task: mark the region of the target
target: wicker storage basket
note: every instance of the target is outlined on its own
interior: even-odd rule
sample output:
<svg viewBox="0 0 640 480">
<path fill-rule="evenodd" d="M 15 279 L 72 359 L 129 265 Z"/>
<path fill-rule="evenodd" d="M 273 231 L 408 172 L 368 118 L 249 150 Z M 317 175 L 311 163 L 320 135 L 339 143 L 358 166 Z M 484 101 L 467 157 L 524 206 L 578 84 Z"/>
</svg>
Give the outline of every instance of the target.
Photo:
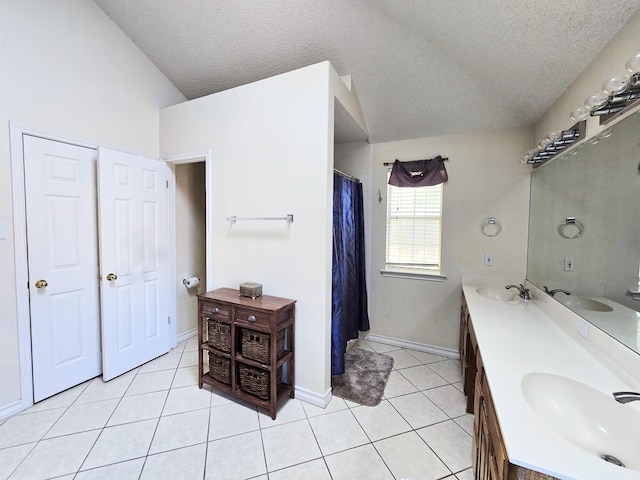
<svg viewBox="0 0 640 480">
<path fill-rule="evenodd" d="M 244 357 L 261 362 L 264 364 L 270 364 L 270 334 L 264 333 L 249 329 L 242 328 L 242 347 L 241 352 Z M 276 358 L 280 357 L 284 354 L 285 330 L 281 330 L 277 335 L 276 342 Z"/>
<path fill-rule="evenodd" d="M 217 349 L 229 353 L 231 350 L 231 324 L 210 319 L 208 321 L 208 344 Z"/>
<path fill-rule="evenodd" d="M 230 359 L 217 354 L 213 352 L 208 352 L 209 356 L 209 375 L 215 379 L 230 386 L 231 382 L 231 376 Z"/>
<path fill-rule="evenodd" d="M 259 369 L 246 365 L 241 365 L 239 369 L 240 383 L 241 390 L 264 400 L 267 400 L 270 396 L 270 372 Z M 280 385 L 282 382 L 282 366 L 276 370 L 276 385 Z"/>
</svg>

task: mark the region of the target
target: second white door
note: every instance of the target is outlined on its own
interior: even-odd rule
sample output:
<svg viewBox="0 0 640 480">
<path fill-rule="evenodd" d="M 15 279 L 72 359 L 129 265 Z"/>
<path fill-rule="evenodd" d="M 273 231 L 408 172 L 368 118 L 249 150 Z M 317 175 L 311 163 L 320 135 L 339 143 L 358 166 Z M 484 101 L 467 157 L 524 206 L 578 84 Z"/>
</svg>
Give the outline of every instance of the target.
<svg viewBox="0 0 640 480">
<path fill-rule="evenodd" d="M 99 148 L 99 208 L 100 260 L 102 276 L 101 297 L 102 318 L 103 378 L 108 380 L 140 365 L 169 351 L 170 345 L 168 259 L 167 182 L 166 165 L 160 161 L 107 149 Z"/>
</svg>

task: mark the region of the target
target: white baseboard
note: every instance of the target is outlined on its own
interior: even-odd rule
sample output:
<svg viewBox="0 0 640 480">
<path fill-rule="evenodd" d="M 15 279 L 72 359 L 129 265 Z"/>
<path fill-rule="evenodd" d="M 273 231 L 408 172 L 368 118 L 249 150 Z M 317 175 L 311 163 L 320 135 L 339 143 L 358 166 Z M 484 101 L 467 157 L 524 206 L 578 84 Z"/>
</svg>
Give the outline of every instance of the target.
<svg viewBox="0 0 640 480">
<path fill-rule="evenodd" d="M 17 401 L 4 406 L 0 407 L 0 421 L 22 411 L 24 409 L 21 401 Z"/>
<path fill-rule="evenodd" d="M 176 337 L 177 344 L 178 344 L 191 338 L 197 335 L 199 329 L 195 328 L 193 329 L 188 331 Z"/>
<path fill-rule="evenodd" d="M 441 347 L 410 341 L 383 336 L 382 335 L 368 334 L 364 339 L 374 342 L 406 348 L 442 356 L 459 360 L 460 356 L 458 351 Z"/>
<path fill-rule="evenodd" d="M 324 395 L 309 391 L 300 387 L 296 386 L 295 389 L 295 398 L 299 400 L 321 408 L 326 408 L 330 401 L 332 397 L 330 388 Z"/>
</svg>

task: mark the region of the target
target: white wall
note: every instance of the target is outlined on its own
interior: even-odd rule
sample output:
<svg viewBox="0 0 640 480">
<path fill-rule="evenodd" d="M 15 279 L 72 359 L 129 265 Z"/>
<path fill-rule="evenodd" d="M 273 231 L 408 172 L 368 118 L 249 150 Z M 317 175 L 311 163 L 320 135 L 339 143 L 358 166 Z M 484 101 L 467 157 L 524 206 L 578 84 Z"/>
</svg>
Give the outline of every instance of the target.
<svg viewBox="0 0 640 480">
<path fill-rule="evenodd" d="M 76 140 L 142 154 L 158 158 L 158 108 L 183 101 L 184 97 L 174 87 L 93 2 L 85 0 L 21 0 L 17 1 L 2 1 L 0 19 L 2 71 L 0 78 L 0 123 L 5 126 L 0 129 L 0 222 L 5 223 L 7 239 L 0 239 L 0 304 L 2 311 L 0 325 L 0 413 L 20 401 L 20 368 L 18 350 L 17 318 L 12 209 L 12 194 L 8 121 L 12 121 L 31 128 Z"/>
<path fill-rule="evenodd" d="M 213 254 L 213 278 L 209 278 L 209 289 L 224 287 L 237 288 L 239 283 L 248 281 L 263 283 L 263 293 L 297 300 L 296 309 L 296 388 L 318 402 L 328 392 L 330 385 L 329 331 L 331 310 L 331 245 L 333 141 L 333 96 L 329 83 L 330 64 L 325 62 L 164 109 L 160 118 L 161 153 L 164 157 L 195 151 L 212 150 L 212 182 L 207 186 L 212 199 L 207 212 L 211 223 Z M 292 225 L 282 221 L 240 221 L 233 226 L 225 219 L 232 214 L 241 217 L 281 216 L 294 214 Z"/>
<path fill-rule="evenodd" d="M 177 324 L 176 331 L 178 339 L 184 336 L 197 333 L 197 294 L 206 292 L 206 236 L 205 221 L 206 217 L 205 186 L 205 162 L 181 164 L 175 165 L 176 196 L 175 194 L 176 224 L 176 283 L 175 287 Z M 183 278 L 195 276 L 200 279 L 200 286 L 188 289 L 182 284 Z"/>
<path fill-rule="evenodd" d="M 520 283 L 525 279 L 530 168 L 519 161 L 531 142 L 532 128 L 513 129 L 470 134 L 434 137 L 377 144 L 373 145 L 373 178 L 370 201 L 372 206 L 371 262 L 370 267 L 371 288 L 369 293 L 370 305 L 371 334 L 457 351 L 458 342 L 461 277 L 462 273 L 509 278 Z M 442 238 L 442 271 L 448 278 L 442 282 L 384 277 L 378 272 L 384 268 L 385 255 L 386 179 L 385 162 L 402 161 L 432 158 L 438 155 L 450 158 L 446 165 L 450 180 L 444 185 Z M 480 231 L 480 224 L 491 215 L 502 224 L 502 234 L 491 238 L 483 236 Z M 494 267 L 484 267 L 484 256 L 486 252 L 494 254 Z M 378 188 L 384 200 L 378 203 Z"/>
</svg>

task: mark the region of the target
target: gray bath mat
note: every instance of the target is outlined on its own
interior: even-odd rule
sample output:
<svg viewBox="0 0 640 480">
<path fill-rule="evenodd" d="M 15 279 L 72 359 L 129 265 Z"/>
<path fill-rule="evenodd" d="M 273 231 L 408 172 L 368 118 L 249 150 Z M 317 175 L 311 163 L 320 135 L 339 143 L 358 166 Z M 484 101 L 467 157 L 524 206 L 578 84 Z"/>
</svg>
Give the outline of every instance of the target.
<svg viewBox="0 0 640 480">
<path fill-rule="evenodd" d="M 345 374 L 332 377 L 332 393 L 336 396 L 365 406 L 376 406 L 381 402 L 388 379 L 393 366 L 393 358 L 387 355 L 364 350 L 357 348 L 353 348 L 345 354 Z"/>
</svg>

